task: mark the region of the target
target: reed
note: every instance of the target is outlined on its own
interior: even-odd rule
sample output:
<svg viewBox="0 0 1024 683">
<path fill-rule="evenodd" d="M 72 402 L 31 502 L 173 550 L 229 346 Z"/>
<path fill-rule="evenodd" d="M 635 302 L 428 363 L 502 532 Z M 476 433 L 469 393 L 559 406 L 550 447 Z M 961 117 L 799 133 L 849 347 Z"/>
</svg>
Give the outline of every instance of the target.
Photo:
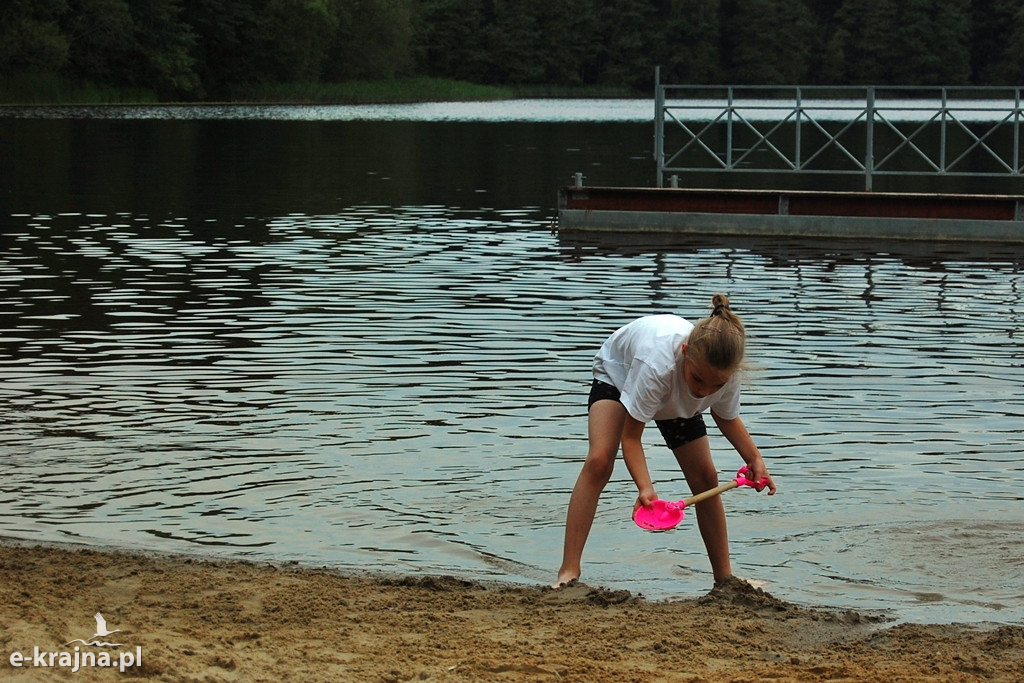
<svg viewBox="0 0 1024 683">
<path fill-rule="evenodd" d="M 529 85 L 514 86 L 514 94 L 516 98 L 555 99 L 650 98 L 650 92 L 642 92 L 623 86 L 604 86 L 600 85 L 588 86 Z"/>
<path fill-rule="evenodd" d="M 471 101 L 512 99 L 515 93 L 510 89 L 443 79 L 425 78 L 403 78 L 398 79 L 375 81 L 356 81 L 340 83 L 294 83 L 266 84 L 233 90 L 231 100 L 238 102 L 261 103 L 340 104 L 405 103 L 433 101 Z"/>
<path fill-rule="evenodd" d="M 233 87 L 227 97 L 217 100 L 243 104 L 395 104 L 420 102 L 473 101 L 490 101 L 523 98 L 595 98 L 643 96 L 626 88 L 602 86 L 577 87 L 565 86 L 489 86 L 453 80 L 422 77 L 335 83 L 307 82 L 262 84 Z M 161 101 L 154 92 L 148 90 L 104 87 L 82 82 L 75 82 L 49 74 L 34 74 L 0 79 L 0 104 L 51 105 L 157 104 Z"/>
<path fill-rule="evenodd" d="M 24 74 L 0 79 L 0 103 L 7 104 L 42 105 L 85 105 L 108 104 L 154 104 L 158 102 L 157 94 L 143 89 L 131 89 L 97 86 L 91 83 L 75 82 L 50 74 Z"/>
</svg>

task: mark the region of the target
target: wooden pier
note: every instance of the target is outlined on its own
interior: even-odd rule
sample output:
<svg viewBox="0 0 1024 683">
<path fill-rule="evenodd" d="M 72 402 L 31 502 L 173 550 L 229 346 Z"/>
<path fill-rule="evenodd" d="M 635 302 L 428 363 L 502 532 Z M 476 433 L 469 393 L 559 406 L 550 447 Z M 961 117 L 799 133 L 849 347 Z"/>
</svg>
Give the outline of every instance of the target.
<svg viewBox="0 0 1024 683">
<path fill-rule="evenodd" d="M 662 84 L 656 68 L 654 101 L 656 188 L 586 187 L 582 172 L 558 192 L 558 224 L 561 231 L 599 231 L 838 238 L 997 242 L 1024 243 L 1024 88 L 983 88 L 915 86 L 857 87 L 795 86 L 697 86 Z M 694 189 L 703 185 L 753 188 L 771 186 L 821 187 L 821 178 L 831 187 L 849 188 L 862 181 L 863 191 L 796 191 L 765 189 Z M 983 187 L 992 194 L 954 194 L 965 187 Z M 929 194 L 913 192 L 921 179 L 926 180 Z M 891 191 L 877 191 L 881 183 Z"/>
<path fill-rule="evenodd" d="M 560 189 L 558 197 L 558 228 L 562 231 L 598 231 L 730 235 L 789 236 L 797 237 L 997 242 L 1024 242 L 1024 196 L 753 190 L 710 190 L 663 188 L 625 188 L 570 186 Z"/>
</svg>

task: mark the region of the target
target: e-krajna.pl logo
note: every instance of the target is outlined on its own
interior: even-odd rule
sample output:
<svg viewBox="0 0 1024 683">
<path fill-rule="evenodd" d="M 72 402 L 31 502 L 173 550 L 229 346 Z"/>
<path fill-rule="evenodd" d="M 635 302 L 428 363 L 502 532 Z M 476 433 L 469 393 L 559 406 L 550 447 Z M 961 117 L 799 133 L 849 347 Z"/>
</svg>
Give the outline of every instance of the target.
<svg viewBox="0 0 1024 683">
<path fill-rule="evenodd" d="M 11 653 L 9 660 L 12 667 L 68 668 L 72 674 L 86 667 L 109 668 L 117 668 L 121 673 L 132 667 L 141 667 L 142 657 L 141 646 L 137 646 L 134 652 L 127 650 L 113 652 L 102 650 L 83 649 L 83 647 L 93 648 L 122 647 L 123 643 L 107 642 L 102 640 L 122 631 L 118 629 L 108 630 L 106 622 L 101 613 L 97 612 L 94 616 L 96 623 L 96 633 L 89 639 L 75 639 L 64 644 L 65 649 L 73 643 L 82 643 L 82 646 L 75 645 L 72 651 L 65 650 L 47 651 L 35 646 L 31 654 L 18 651 Z"/>
</svg>

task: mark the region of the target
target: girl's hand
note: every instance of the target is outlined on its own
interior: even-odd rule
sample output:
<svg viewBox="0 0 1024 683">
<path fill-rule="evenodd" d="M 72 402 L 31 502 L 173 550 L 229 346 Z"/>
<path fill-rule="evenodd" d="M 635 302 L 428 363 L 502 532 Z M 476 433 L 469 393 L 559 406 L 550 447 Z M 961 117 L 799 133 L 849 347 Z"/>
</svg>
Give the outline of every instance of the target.
<svg viewBox="0 0 1024 683">
<path fill-rule="evenodd" d="M 649 508 L 654 500 L 658 500 L 659 498 L 653 487 L 649 487 L 640 490 L 637 500 L 634 504 L 633 511 L 635 512 L 641 507 L 647 507 Z"/>
<path fill-rule="evenodd" d="M 759 458 L 755 462 L 748 465 L 751 471 L 750 479 L 756 482 L 763 482 L 764 485 L 757 488 L 760 491 L 767 487 L 769 496 L 776 494 L 776 486 L 771 476 L 768 471 L 763 459 Z"/>
</svg>

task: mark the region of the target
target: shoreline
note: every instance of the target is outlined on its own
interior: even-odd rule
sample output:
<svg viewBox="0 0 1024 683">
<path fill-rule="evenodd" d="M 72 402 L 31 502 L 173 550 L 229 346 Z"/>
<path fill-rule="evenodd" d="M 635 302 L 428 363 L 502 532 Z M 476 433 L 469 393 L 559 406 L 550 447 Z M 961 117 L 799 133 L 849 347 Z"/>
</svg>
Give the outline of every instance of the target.
<svg viewBox="0 0 1024 683">
<path fill-rule="evenodd" d="M 490 85 L 450 79 L 421 76 L 371 80 L 357 80 L 329 83 L 289 82 L 237 88 L 225 98 L 183 100 L 161 99 L 152 91 L 127 88 L 98 88 L 85 84 L 70 82 L 14 83 L 0 79 L 0 105 L 21 106 L 154 106 L 227 105 L 260 106 L 310 105 L 319 106 L 381 104 L 385 105 L 445 102 L 479 102 L 530 99 L 651 99 L 651 92 L 624 86 Z M 2 92 L 6 84 L 8 92 Z"/>
<path fill-rule="evenodd" d="M 627 679 L 688 681 L 773 679 L 782 681 L 867 680 L 1016 681 L 1024 664 L 1024 625 L 892 624 L 851 611 L 799 608 L 737 579 L 695 600 L 655 602 L 622 590 L 611 590 L 580 583 L 564 588 L 479 583 L 449 576 L 346 575 L 329 569 L 44 544 L 4 539 L 0 541 L 0 594 L 2 600 L 4 679 L 25 681 L 52 680 L 63 647 L 78 638 L 88 641 L 101 612 L 119 647 L 81 646 L 81 657 L 87 651 L 142 661 L 125 667 L 125 675 L 153 680 L 276 681 L 289 676 L 297 680 L 399 681 L 413 680 L 618 681 Z M 73 674 L 85 680 L 110 680 L 111 673 L 86 665 Z M 33 649 L 58 653 L 54 666 L 37 666 Z M 20 667 L 12 666 L 11 654 L 26 654 Z"/>
</svg>

